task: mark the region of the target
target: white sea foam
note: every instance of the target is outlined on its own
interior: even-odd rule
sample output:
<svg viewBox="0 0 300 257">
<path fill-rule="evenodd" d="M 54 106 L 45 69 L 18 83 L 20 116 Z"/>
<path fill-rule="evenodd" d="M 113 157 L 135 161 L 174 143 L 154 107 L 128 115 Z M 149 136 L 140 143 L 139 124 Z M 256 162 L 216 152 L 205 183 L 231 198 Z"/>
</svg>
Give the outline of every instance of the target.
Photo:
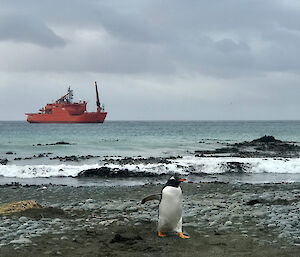
<svg viewBox="0 0 300 257">
<path fill-rule="evenodd" d="M 300 158 L 290 159 L 284 159 L 262 158 L 248 158 L 230 157 L 208 158 L 186 157 L 184 158 L 175 160 L 176 163 L 185 167 L 192 167 L 195 169 L 195 173 L 205 173 L 210 174 L 223 173 L 229 170 L 224 169 L 224 164 L 231 162 L 237 162 L 245 164 L 245 172 L 252 173 L 287 173 L 300 174 Z"/>
<path fill-rule="evenodd" d="M 188 174 L 191 172 L 198 174 L 204 173 L 209 174 L 217 174 L 227 172 L 226 165 L 229 162 L 237 162 L 245 164 L 244 172 L 251 173 L 272 173 L 274 174 L 279 173 L 300 174 L 300 158 L 294 159 L 275 159 L 269 158 L 265 159 L 259 158 L 235 158 L 229 157 L 207 158 L 201 158 L 189 156 L 173 160 L 168 164 L 128 164 L 124 165 L 108 164 L 102 166 L 98 164 L 74 165 L 67 165 L 63 164 L 59 165 L 26 165 L 22 166 L 14 165 L 0 165 L 0 176 L 9 177 L 27 178 L 44 177 L 59 177 L 76 176 L 80 171 L 88 169 L 104 167 L 115 169 L 127 169 L 133 172 L 142 172 L 159 174 L 166 173 L 173 173 Z"/>
<path fill-rule="evenodd" d="M 183 158 L 172 160 L 172 164 L 141 164 L 113 165 L 106 165 L 111 168 L 127 169 L 130 171 L 137 171 L 159 173 L 157 174 L 165 173 L 169 173 L 173 172 L 183 174 L 187 174 L 191 172 L 195 173 L 199 173 L 214 174 L 223 173 L 228 171 L 225 167 L 228 162 L 236 162 L 240 163 L 245 164 L 245 168 L 244 172 L 251 173 L 287 173 L 300 174 L 300 158 L 294 159 L 284 159 L 262 158 L 237 158 L 229 157 L 207 158 L 201 158 L 188 156 Z"/>
<path fill-rule="evenodd" d="M 1 165 L 0 168 L 0 176 L 9 177 L 27 178 L 44 177 L 57 177 L 61 176 L 63 177 L 72 176 L 76 176 L 80 171 L 92 168 L 99 168 L 99 164 L 91 165 L 81 165 L 83 166 L 67 165 L 62 164 L 60 165 L 26 165 L 22 166 L 14 165 Z"/>
</svg>

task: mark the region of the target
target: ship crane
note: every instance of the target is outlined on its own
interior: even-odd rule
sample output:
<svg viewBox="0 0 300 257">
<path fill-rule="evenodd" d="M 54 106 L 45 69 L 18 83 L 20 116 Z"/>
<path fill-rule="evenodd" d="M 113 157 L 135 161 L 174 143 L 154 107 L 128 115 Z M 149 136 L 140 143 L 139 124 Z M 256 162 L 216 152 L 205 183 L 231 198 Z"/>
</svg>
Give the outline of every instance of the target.
<svg viewBox="0 0 300 257">
<path fill-rule="evenodd" d="M 60 98 L 56 100 L 56 103 L 64 102 L 66 100 L 67 103 L 69 103 L 67 104 L 72 103 L 73 99 L 73 90 L 70 89 L 70 85 L 68 88 L 68 90 L 67 94 L 66 94 Z"/>
<path fill-rule="evenodd" d="M 95 81 L 96 96 L 96 100 L 97 110 L 99 112 L 101 112 L 101 108 L 102 109 L 100 104 L 98 90 L 97 86 L 97 82 Z"/>
</svg>

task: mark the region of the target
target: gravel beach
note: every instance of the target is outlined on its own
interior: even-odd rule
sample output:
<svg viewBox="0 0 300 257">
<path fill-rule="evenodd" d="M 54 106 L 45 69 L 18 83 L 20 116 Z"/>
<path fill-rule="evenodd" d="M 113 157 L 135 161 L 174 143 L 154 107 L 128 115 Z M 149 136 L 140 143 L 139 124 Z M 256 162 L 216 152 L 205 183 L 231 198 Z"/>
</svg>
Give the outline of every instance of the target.
<svg viewBox="0 0 300 257">
<path fill-rule="evenodd" d="M 215 182 L 209 183 L 192 181 L 182 184 L 184 203 L 183 230 L 192 237 L 184 240 L 175 235 L 170 234 L 165 238 L 157 238 L 156 227 L 158 212 L 158 201 L 147 202 L 144 206 L 140 202 L 142 198 L 152 193 L 160 192 L 162 185 L 158 184 L 149 184 L 142 186 L 128 186 L 106 187 L 99 186 L 81 187 L 50 185 L 23 186 L 18 184 L 0 185 L 0 204 L 14 201 L 29 200 L 34 200 L 45 208 L 39 209 L 34 209 L 12 215 L 0 216 L 0 257 L 22 256 L 178 256 L 299 256 L 300 252 L 300 184 L 296 183 L 264 184 L 254 184 L 240 183 L 236 184 Z"/>
</svg>

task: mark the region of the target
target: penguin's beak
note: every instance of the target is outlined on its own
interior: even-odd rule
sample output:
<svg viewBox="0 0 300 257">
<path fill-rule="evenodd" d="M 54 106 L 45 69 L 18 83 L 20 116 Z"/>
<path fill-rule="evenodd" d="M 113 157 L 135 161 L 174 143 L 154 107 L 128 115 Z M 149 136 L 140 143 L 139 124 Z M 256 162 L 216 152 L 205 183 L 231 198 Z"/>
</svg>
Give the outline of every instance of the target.
<svg viewBox="0 0 300 257">
<path fill-rule="evenodd" d="M 178 179 L 178 181 L 182 182 L 186 181 L 186 179 Z"/>
</svg>

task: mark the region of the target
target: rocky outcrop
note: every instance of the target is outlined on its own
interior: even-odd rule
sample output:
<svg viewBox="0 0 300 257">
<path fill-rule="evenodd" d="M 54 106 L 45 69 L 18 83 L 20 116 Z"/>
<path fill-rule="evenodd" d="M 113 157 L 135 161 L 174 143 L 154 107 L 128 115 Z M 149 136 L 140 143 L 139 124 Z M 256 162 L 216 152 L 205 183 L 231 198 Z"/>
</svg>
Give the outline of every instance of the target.
<svg viewBox="0 0 300 257">
<path fill-rule="evenodd" d="M 0 164 L 2 165 L 6 165 L 8 161 L 8 159 L 4 158 L 6 159 L 0 159 Z"/>
<path fill-rule="evenodd" d="M 55 143 L 53 143 L 47 144 L 49 143 L 45 144 L 41 144 L 39 143 L 36 145 L 32 145 L 35 146 L 45 146 L 60 145 L 73 145 L 71 143 L 63 141 L 59 141 Z"/>
<path fill-rule="evenodd" d="M 102 168 L 89 169 L 81 171 L 77 176 L 78 177 L 98 177 L 111 178 L 115 177 L 122 178 L 122 177 L 126 178 L 131 177 L 156 177 L 165 175 L 167 174 L 159 174 L 144 172 L 138 172 L 130 171 L 127 169 L 118 169 L 114 168 L 114 169 L 107 167 L 100 167 Z"/>
<path fill-rule="evenodd" d="M 87 156 L 80 156 L 70 155 L 72 156 L 67 156 L 61 157 L 63 156 L 58 156 L 50 158 L 48 159 L 53 160 L 57 159 L 62 162 L 70 161 L 74 161 L 79 162 L 77 161 L 87 160 L 93 158 L 97 158 L 101 156 L 85 155 Z"/>
<path fill-rule="evenodd" d="M 171 160 L 182 158 L 182 156 L 171 156 L 167 157 L 150 157 L 146 158 L 140 157 L 127 157 L 115 159 L 111 158 L 109 159 L 107 158 L 103 160 L 105 162 L 111 164 L 127 165 L 128 164 L 155 164 L 159 163 L 164 164 L 170 164 L 171 162 Z"/>
<path fill-rule="evenodd" d="M 224 154 L 235 157 L 241 157 L 256 158 L 254 157 L 262 158 L 275 157 L 273 158 L 281 157 L 285 158 L 296 157 L 300 157 L 300 146 L 295 144 L 296 143 L 282 141 L 277 139 L 273 136 L 268 136 L 266 135 L 262 137 L 251 141 L 247 141 L 239 143 L 232 144 L 228 144 L 227 147 L 218 148 L 214 150 L 206 151 L 195 151 L 195 157 L 202 157 L 206 155 L 213 155 Z"/>
<path fill-rule="evenodd" d="M 243 173 L 250 169 L 251 167 L 252 166 L 248 163 L 244 163 L 232 161 L 233 162 L 229 162 L 223 163 L 221 164 L 223 169 L 224 169 L 226 173 L 232 173 L 230 172 L 239 173 Z"/>
</svg>

